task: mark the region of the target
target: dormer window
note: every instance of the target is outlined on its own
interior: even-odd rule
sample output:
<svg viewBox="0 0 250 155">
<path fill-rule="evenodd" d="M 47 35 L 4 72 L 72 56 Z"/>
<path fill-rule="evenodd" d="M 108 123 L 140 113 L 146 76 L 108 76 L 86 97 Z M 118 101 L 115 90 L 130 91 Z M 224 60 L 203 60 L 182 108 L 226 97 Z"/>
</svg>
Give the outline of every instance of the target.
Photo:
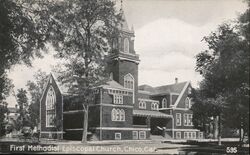
<svg viewBox="0 0 250 155">
<path fill-rule="evenodd" d="M 124 51 L 125 53 L 129 53 L 129 42 L 128 38 L 125 38 L 124 41 Z"/>
</svg>

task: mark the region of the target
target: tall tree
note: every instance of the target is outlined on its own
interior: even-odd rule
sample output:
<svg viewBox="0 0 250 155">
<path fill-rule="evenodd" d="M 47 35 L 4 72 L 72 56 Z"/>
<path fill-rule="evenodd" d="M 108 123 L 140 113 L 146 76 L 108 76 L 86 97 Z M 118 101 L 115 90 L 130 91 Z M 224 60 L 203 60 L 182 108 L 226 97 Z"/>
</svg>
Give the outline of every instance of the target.
<svg viewBox="0 0 250 155">
<path fill-rule="evenodd" d="M 0 136 L 1 138 L 4 134 L 5 136 L 6 129 L 5 131 L 5 126 L 7 123 L 5 120 L 5 115 L 8 111 L 7 104 L 8 106 L 7 102 L 3 102 L 1 103 L 0 101 Z"/>
<path fill-rule="evenodd" d="M 34 127 L 38 125 L 39 118 L 40 112 L 39 108 L 40 104 L 40 100 L 43 92 L 44 87 L 49 76 L 50 75 L 46 74 L 47 73 L 40 70 L 38 70 L 34 75 L 34 80 L 32 81 L 28 81 L 26 85 L 28 87 L 28 91 L 31 96 L 31 100 L 29 105 L 28 112 L 30 116 L 32 127 Z"/>
<path fill-rule="evenodd" d="M 45 49 L 46 41 L 48 38 L 49 27 L 46 27 L 43 19 L 43 15 L 42 8 L 39 1 L 15 0 L 0 0 L 0 46 L 0 100 L 1 102 L 4 98 L 3 94 L 5 87 L 6 78 L 3 77 L 6 71 L 11 67 L 16 64 L 23 63 L 31 66 L 31 60 L 35 57 L 42 57 L 42 50 L 39 49 Z"/>
<path fill-rule="evenodd" d="M 17 0 L 0 0 L 0 62 L 0 103 L 3 103 L 10 90 L 10 81 L 6 75 L 6 71 L 16 64 L 23 63 L 31 66 L 31 60 L 35 57 L 41 57 L 43 52 L 39 49 L 45 49 L 46 40 L 49 38 L 49 26 L 46 27 L 43 18 L 43 10 L 40 6 L 39 1 Z"/>
<path fill-rule="evenodd" d="M 209 103 L 214 106 L 216 110 L 221 122 L 223 121 L 224 125 L 239 129 L 239 130 L 243 129 L 243 132 L 249 136 L 249 66 L 249 58 L 250 60 L 249 51 L 250 51 L 249 44 L 250 46 L 249 37 L 249 22 L 250 24 L 249 7 L 244 14 L 240 16 L 238 22 L 234 23 L 225 23 L 219 26 L 218 30 L 216 32 L 212 32 L 209 36 L 203 38 L 208 43 L 208 50 L 203 51 L 196 56 L 197 60 L 196 69 L 204 78 L 200 86 L 202 92 L 205 99 L 209 99 L 213 102 Z"/>
<path fill-rule="evenodd" d="M 105 79 L 106 56 L 110 50 L 110 46 L 112 42 L 112 38 L 118 34 L 118 30 L 117 26 L 121 18 L 115 9 L 115 1 L 107 0 L 74 0 L 70 1 L 60 1 L 49 5 L 49 10 L 53 10 L 49 18 L 54 20 L 54 32 L 53 34 L 54 40 L 53 44 L 58 52 L 56 56 L 61 59 L 67 60 L 62 69 L 58 71 L 59 75 L 59 78 L 64 84 L 69 86 L 71 92 L 78 95 L 79 99 L 83 107 L 84 112 L 83 131 L 82 142 L 87 142 L 88 116 L 88 106 L 93 100 L 92 91 L 94 86 L 102 80 Z"/>
<path fill-rule="evenodd" d="M 20 89 L 18 89 L 17 98 L 18 108 L 17 112 L 19 115 L 17 119 L 17 123 L 16 126 L 17 130 L 19 130 L 23 128 L 25 126 L 30 126 L 30 116 L 28 114 L 28 102 L 27 91 L 22 88 Z"/>
</svg>

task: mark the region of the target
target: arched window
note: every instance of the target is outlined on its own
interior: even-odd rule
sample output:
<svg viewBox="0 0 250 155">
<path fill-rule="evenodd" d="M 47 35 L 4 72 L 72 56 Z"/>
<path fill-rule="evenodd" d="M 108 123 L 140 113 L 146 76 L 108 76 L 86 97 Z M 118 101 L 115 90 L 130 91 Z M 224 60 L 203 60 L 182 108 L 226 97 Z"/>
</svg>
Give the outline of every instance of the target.
<svg viewBox="0 0 250 155">
<path fill-rule="evenodd" d="M 122 109 L 114 109 L 116 108 L 112 109 L 111 114 L 111 120 L 114 121 L 125 121 L 125 111 Z"/>
<path fill-rule="evenodd" d="M 124 41 L 124 51 L 125 53 L 129 53 L 129 42 L 128 38 L 125 38 Z"/>
<path fill-rule="evenodd" d="M 139 102 L 139 108 L 142 109 L 146 109 L 146 102 L 141 100 Z"/>
<path fill-rule="evenodd" d="M 120 119 L 121 121 L 125 121 L 125 112 L 122 108 L 120 115 Z"/>
<path fill-rule="evenodd" d="M 167 104 L 167 100 L 168 99 L 164 98 L 162 100 L 162 108 L 169 108 Z"/>
<path fill-rule="evenodd" d="M 130 73 L 124 76 L 124 87 L 129 89 L 133 90 L 133 105 L 135 101 L 134 94 L 134 78 Z"/>
<path fill-rule="evenodd" d="M 55 92 L 52 86 L 51 86 L 48 91 L 47 93 L 46 100 L 46 127 L 51 127 L 55 126 L 55 121 L 54 123 L 56 113 L 55 106 L 56 101 L 56 97 Z"/>
<path fill-rule="evenodd" d="M 120 121 L 121 117 L 120 118 L 121 110 L 119 109 L 117 109 L 116 117 L 116 121 Z"/>
<path fill-rule="evenodd" d="M 185 100 L 185 108 L 188 109 L 191 107 L 190 103 L 190 99 L 187 97 Z"/>
<path fill-rule="evenodd" d="M 157 102 L 152 102 L 151 105 L 151 109 L 154 110 L 158 110 L 158 106 L 159 107 Z"/>
<path fill-rule="evenodd" d="M 112 121 L 116 121 L 117 114 L 117 110 L 116 109 L 112 109 L 111 115 L 111 119 Z"/>
</svg>

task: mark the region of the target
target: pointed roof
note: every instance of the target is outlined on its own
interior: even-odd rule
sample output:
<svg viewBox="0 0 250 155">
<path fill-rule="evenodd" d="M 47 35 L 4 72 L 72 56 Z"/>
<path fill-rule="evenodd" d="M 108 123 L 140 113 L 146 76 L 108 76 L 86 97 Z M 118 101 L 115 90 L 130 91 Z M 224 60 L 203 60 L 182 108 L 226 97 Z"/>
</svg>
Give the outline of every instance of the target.
<svg viewBox="0 0 250 155">
<path fill-rule="evenodd" d="M 117 82 L 113 80 L 110 80 L 104 83 L 97 87 L 101 87 L 105 89 L 110 89 L 108 88 L 114 89 L 127 90 L 126 88 L 125 88 Z"/>
<path fill-rule="evenodd" d="M 132 32 L 129 28 L 125 15 L 124 11 L 122 10 L 121 9 L 122 20 L 120 26 L 121 30 L 128 32 Z"/>
<path fill-rule="evenodd" d="M 155 88 L 155 89 L 158 95 L 159 94 L 163 94 L 168 92 L 169 93 L 179 93 L 177 94 L 181 93 L 181 92 L 186 84 L 188 82 L 180 82 L 182 83 L 170 84 L 172 85 L 167 85 L 156 87 Z"/>
<path fill-rule="evenodd" d="M 149 92 L 153 95 L 167 94 L 174 93 L 180 94 L 187 83 L 190 83 L 187 81 L 183 82 L 182 82 L 174 84 L 161 86 L 157 87 L 153 87 L 148 85 L 143 85 L 139 86 L 139 90 L 141 90 Z"/>
</svg>

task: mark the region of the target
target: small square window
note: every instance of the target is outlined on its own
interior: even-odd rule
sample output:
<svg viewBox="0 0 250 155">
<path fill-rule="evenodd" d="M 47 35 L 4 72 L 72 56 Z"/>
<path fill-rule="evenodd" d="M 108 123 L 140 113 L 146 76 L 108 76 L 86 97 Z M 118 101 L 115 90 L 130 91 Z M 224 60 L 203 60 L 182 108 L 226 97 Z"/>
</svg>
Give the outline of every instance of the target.
<svg viewBox="0 0 250 155">
<path fill-rule="evenodd" d="M 121 140 L 121 133 L 115 133 L 115 140 Z"/>
<path fill-rule="evenodd" d="M 188 139 L 188 133 L 186 132 L 184 132 L 184 139 Z"/>
<path fill-rule="evenodd" d="M 140 131 L 139 134 L 139 139 L 146 139 L 146 131 Z"/>
<path fill-rule="evenodd" d="M 49 133 L 48 138 L 51 139 L 52 139 L 52 133 Z"/>
<path fill-rule="evenodd" d="M 187 133 L 190 135 L 188 136 L 190 140 L 192 137 L 192 132 Z"/>
<path fill-rule="evenodd" d="M 132 135 L 133 133 L 133 139 L 138 139 L 138 131 L 133 131 Z"/>
<path fill-rule="evenodd" d="M 192 138 L 195 139 L 196 139 L 196 132 L 192 132 Z"/>
<path fill-rule="evenodd" d="M 176 126 L 181 126 L 181 113 L 176 113 Z"/>
<path fill-rule="evenodd" d="M 181 139 L 181 132 L 176 132 L 176 139 Z"/>
<path fill-rule="evenodd" d="M 203 139 L 203 132 L 199 132 L 199 138 L 202 139 Z"/>
</svg>

